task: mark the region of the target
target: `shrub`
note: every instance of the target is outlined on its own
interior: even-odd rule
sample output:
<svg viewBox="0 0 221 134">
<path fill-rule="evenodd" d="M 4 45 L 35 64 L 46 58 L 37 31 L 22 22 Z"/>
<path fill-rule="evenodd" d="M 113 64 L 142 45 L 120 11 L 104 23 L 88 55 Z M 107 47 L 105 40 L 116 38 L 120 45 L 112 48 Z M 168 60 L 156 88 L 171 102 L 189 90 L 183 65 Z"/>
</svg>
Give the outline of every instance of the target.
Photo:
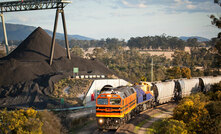
<svg viewBox="0 0 221 134">
<path fill-rule="evenodd" d="M 209 126 L 209 122 L 207 121 L 211 118 L 209 118 L 209 114 L 205 106 L 208 102 L 207 103 L 208 99 L 204 94 L 200 93 L 198 94 L 192 95 L 189 97 L 183 99 L 174 110 L 173 117 L 174 119 L 182 121 L 186 124 L 188 132 L 189 133 L 205 133 Z"/>
<path fill-rule="evenodd" d="M 207 94 L 210 98 L 211 101 L 221 101 L 221 82 L 218 83 L 211 86 L 211 92 L 210 90 Z"/>
<path fill-rule="evenodd" d="M 212 87 L 211 88 L 214 93 L 218 91 L 221 91 L 221 80 L 219 83 L 212 85 Z"/>
<path fill-rule="evenodd" d="M 187 134 L 186 126 L 184 122 L 182 121 L 180 121 L 172 119 L 164 119 L 164 120 L 157 122 L 156 121 L 153 125 L 153 132 L 156 134 Z"/>
<path fill-rule="evenodd" d="M 39 118 L 38 114 L 36 113 L 38 112 L 31 108 L 30 108 L 26 110 L 20 109 L 21 110 L 8 111 L 5 109 L 0 111 L 0 132 L 5 134 L 10 133 L 27 134 L 27 133 L 36 134 L 40 134 L 42 133 L 42 129 L 41 129 L 43 124 Z"/>
<path fill-rule="evenodd" d="M 208 129 L 209 133 L 218 134 L 219 134 L 220 131 L 221 133 L 221 101 L 216 101 L 208 103 L 205 107 L 208 111 L 210 116 L 209 125 L 210 127 Z"/>
</svg>

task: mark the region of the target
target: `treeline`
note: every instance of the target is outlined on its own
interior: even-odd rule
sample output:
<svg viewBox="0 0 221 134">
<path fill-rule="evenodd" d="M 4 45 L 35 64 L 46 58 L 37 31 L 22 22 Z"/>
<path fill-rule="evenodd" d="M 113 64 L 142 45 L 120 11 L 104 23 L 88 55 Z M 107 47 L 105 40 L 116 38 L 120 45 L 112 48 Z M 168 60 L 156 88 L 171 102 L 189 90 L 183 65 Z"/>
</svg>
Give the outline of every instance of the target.
<svg viewBox="0 0 221 134">
<path fill-rule="evenodd" d="M 160 64 L 156 64 L 154 67 L 155 80 L 160 80 L 165 79 L 166 67 L 167 69 L 170 65 L 170 61 L 164 57 L 162 56 L 150 56 L 150 54 L 140 54 L 140 52 L 139 51 L 135 49 L 131 49 L 127 51 L 124 50 L 123 47 L 120 46 L 115 49 L 111 50 L 110 50 L 102 48 L 98 48 L 94 49 L 93 54 L 88 54 L 89 57 L 94 58 L 102 62 L 110 69 L 114 71 L 117 75 L 118 76 L 125 79 L 130 80 L 134 82 L 138 82 L 141 78 L 145 77 L 148 81 L 150 81 L 151 75 L 151 65 L 150 65 L 152 58 L 154 58 L 154 62 L 157 63 L 162 63 Z"/>
<path fill-rule="evenodd" d="M 126 40 L 120 40 L 116 38 L 106 38 L 108 39 L 94 40 L 75 40 L 73 39 L 69 41 L 70 48 L 72 48 L 76 46 L 80 47 L 81 48 L 86 49 L 92 47 L 103 47 L 108 49 L 112 49 L 116 47 L 117 46 L 125 46 L 128 44 L 124 41 Z M 56 40 L 56 42 L 59 42 L 57 43 L 65 47 L 65 43 L 64 45 L 65 42 L 62 40 Z"/>
<path fill-rule="evenodd" d="M 206 46 L 210 46 L 215 43 L 212 42 L 214 41 L 208 41 L 203 43 L 198 41 L 196 38 L 190 38 L 186 41 L 179 39 L 181 38 L 171 36 L 167 36 L 164 34 L 160 35 L 162 36 L 155 36 L 135 37 L 131 37 L 128 41 L 122 40 L 124 39 L 110 38 L 98 40 L 77 40 L 73 39 L 69 41 L 70 48 L 77 46 L 81 48 L 86 49 L 92 47 L 104 47 L 110 49 L 111 49 L 117 46 L 127 46 L 131 48 L 147 49 L 151 49 L 174 50 L 184 50 L 185 46 L 194 47 Z M 9 45 L 18 45 L 23 41 L 10 40 L 9 41 Z M 65 47 L 65 43 L 64 40 L 56 39 L 56 42 L 64 47 Z"/>
<path fill-rule="evenodd" d="M 130 48 L 149 49 L 158 49 L 169 50 L 167 49 L 174 50 L 184 50 L 185 46 L 196 47 L 198 47 L 202 45 L 211 46 L 211 41 L 202 43 L 200 42 L 195 38 L 190 38 L 186 41 L 182 40 L 177 37 L 168 36 L 164 35 L 160 35 L 162 36 L 153 36 L 139 37 L 133 38 L 135 37 L 130 38 L 127 42 L 124 40 L 120 40 L 116 38 L 110 38 L 98 40 L 71 40 L 70 39 L 69 44 L 71 48 L 75 46 L 77 46 L 86 49 L 90 47 L 104 47 L 108 49 L 112 49 L 116 47 L 117 46 L 129 46 Z M 57 41 L 60 45 L 65 46 L 64 41 L 62 40 L 57 40 Z"/>
<path fill-rule="evenodd" d="M 173 55 L 171 56 L 173 57 L 171 65 L 176 66 L 183 67 L 187 67 L 191 69 L 193 77 L 194 76 L 200 76 L 207 75 L 205 76 L 212 75 L 218 75 L 220 74 L 221 62 L 221 58 L 219 54 L 214 52 L 214 51 L 211 47 L 210 49 L 202 48 L 198 48 L 196 47 L 191 49 L 191 53 L 190 53 L 183 51 L 175 51 Z M 199 68 L 200 66 L 201 68 L 201 69 Z M 192 70 L 197 70 L 195 71 Z"/>
<path fill-rule="evenodd" d="M 177 37 L 166 36 L 162 35 L 163 36 L 150 36 L 144 37 L 130 38 L 130 39 L 127 44 L 130 47 L 138 48 L 143 49 L 159 49 L 157 48 L 166 49 L 175 49 L 184 50 L 185 46 L 186 46 L 186 42 L 182 40 Z"/>
<path fill-rule="evenodd" d="M 138 82 L 142 79 L 149 81 L 151 80 L 151 64 L 152 58 L 154 63 L 153 67 L 154 81 L 170 79 L 176 79 L 184 77 L 188 78 L 193 77 L 213 75 L 219 75 L 220 73 L 219 69 L 221 68 L 221 64 L 219 56 L 210 49 L 200 48 L 193 48 L 190 53 L 183 51 L 179 50 L 175 51 L 173 55 L 172 54 L 173 59 L 168 59 L 163 56 L 152 56 L 147 53 L 141 54 L 138 50 L 133 48 L 129 50 L 124 50 L 124 48 L 120 46 L 116 46 L 116 48 L 109 49 L 103 48 L 95 48 L 92 54 L 87 54 L 86 56 L 89 58 L 95 58 L 103 63 L 110 69 L 114 70 L 115 73 L 122 78 L 130 80 L 134 82 Z M 75 55 L 83 57 L 85 54 L 82 49 L 78 47 L 71 48 L 71 50 Z"/>
</svg>

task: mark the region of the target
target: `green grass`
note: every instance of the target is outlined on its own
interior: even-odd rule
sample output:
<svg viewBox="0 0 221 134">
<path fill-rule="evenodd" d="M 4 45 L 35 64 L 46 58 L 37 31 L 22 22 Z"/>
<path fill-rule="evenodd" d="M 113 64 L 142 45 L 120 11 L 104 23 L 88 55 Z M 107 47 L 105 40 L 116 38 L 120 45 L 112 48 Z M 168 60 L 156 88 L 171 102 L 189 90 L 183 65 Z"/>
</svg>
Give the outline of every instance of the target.
<svg viewBox="0 0 221 134">
<path fill-rule="evenodd" d="M 137 125 L 136 126 L 134 130 L 134 133 L 138 133 L 138 132 L 140 128 L 141 127 L 155 117 L 165 112 L 163 111 L 159 111 L 159 113 L 154 114 L 150 116 L 151 117 L 147 119 L 142 121 Z M 153 132 L 151 127 L 149 128 L 147 128 L 147 132 L 148 134 L 152 134 Z M 173 108 L 169 108 L 171 109 L 168 109 L 168 111 L 172 111 Z"/>
<path fill-rule="evenodd" d="M 134 132 L 134 133 L 138 133 L 138 131 L 140 128 L 142 126 L 151 120 L 153 118 L 149 118 L 141 122 L 135 127 Z"/>
</svg>

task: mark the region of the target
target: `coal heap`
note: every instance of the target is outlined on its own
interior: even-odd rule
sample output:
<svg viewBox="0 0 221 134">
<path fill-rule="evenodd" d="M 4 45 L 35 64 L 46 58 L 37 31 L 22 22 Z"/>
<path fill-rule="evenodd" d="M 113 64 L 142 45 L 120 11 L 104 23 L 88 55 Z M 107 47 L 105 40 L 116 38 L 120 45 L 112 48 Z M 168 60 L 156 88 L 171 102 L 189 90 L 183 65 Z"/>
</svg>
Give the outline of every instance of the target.
<svg viewBox="0 0 221 134">
<path fill-rule="evenodd" d="M 38 108 L 56 108 L 59 103 L 49 97 L 53 90 L 53 83 L 57 81 L 62 78 L 72 75 L 73 67 L 79 67 L 79 74 L 94 74 L 111 75 L 114 73 L 107 68 L 103 64 L 96 60 L 89 60 L 78 57 L 71 54 L 71 60 L 68 59 L 66 55 L 66 50 L 58 44 L 55 44 L 54 53 L 54 58 L 52 66 L 49 65 L 50 52 L 51 46 L 51 37 L 41 28 L 39 27 L 29 35 L 16 49 L 7 56 L 0 59 L 0 73 L 1 71 L 0 80 L 0 103 L 1 107 L 8 107 L 12 108 L 17 107 L 28 107 L 30 106 Z"/>
</svg>

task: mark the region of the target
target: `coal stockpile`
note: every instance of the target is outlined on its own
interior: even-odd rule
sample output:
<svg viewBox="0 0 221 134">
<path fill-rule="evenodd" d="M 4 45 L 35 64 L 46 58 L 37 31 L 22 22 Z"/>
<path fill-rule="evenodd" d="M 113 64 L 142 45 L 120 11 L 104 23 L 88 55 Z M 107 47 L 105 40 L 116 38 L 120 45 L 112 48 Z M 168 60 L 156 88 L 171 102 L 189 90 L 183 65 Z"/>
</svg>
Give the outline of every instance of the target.
<svg viewBox="0 0 221 134">
<path fill-rule="evenodd" d="M 39 27 L 33 32 L 12 52 L 7 56 L 0 59 L 0 108 L 6 107 L 10 108 L 25 107 L 33 107 L 41 109 L 46 108 L 57 108 L 60 103 L 49 96 L 53 91 L 53 83 L 61 79 L 72 75 L 73 67 L 79 67 L 79 74 L 83 74 L 86 75 L 90 74 L 111 75 L 114 73 L 107 68 L 103 64 L 96 60 L 90 60 L 78 57 L 71 55 L 71 60 L 68 59 L 66 55 L 66 50 L 58 44 L 55 44 L 54 53 L 54 58 L 53 63 L 50 67 L 49 63 L 51 44 L 51 38 L 44 30 Z"/>
</svg>

